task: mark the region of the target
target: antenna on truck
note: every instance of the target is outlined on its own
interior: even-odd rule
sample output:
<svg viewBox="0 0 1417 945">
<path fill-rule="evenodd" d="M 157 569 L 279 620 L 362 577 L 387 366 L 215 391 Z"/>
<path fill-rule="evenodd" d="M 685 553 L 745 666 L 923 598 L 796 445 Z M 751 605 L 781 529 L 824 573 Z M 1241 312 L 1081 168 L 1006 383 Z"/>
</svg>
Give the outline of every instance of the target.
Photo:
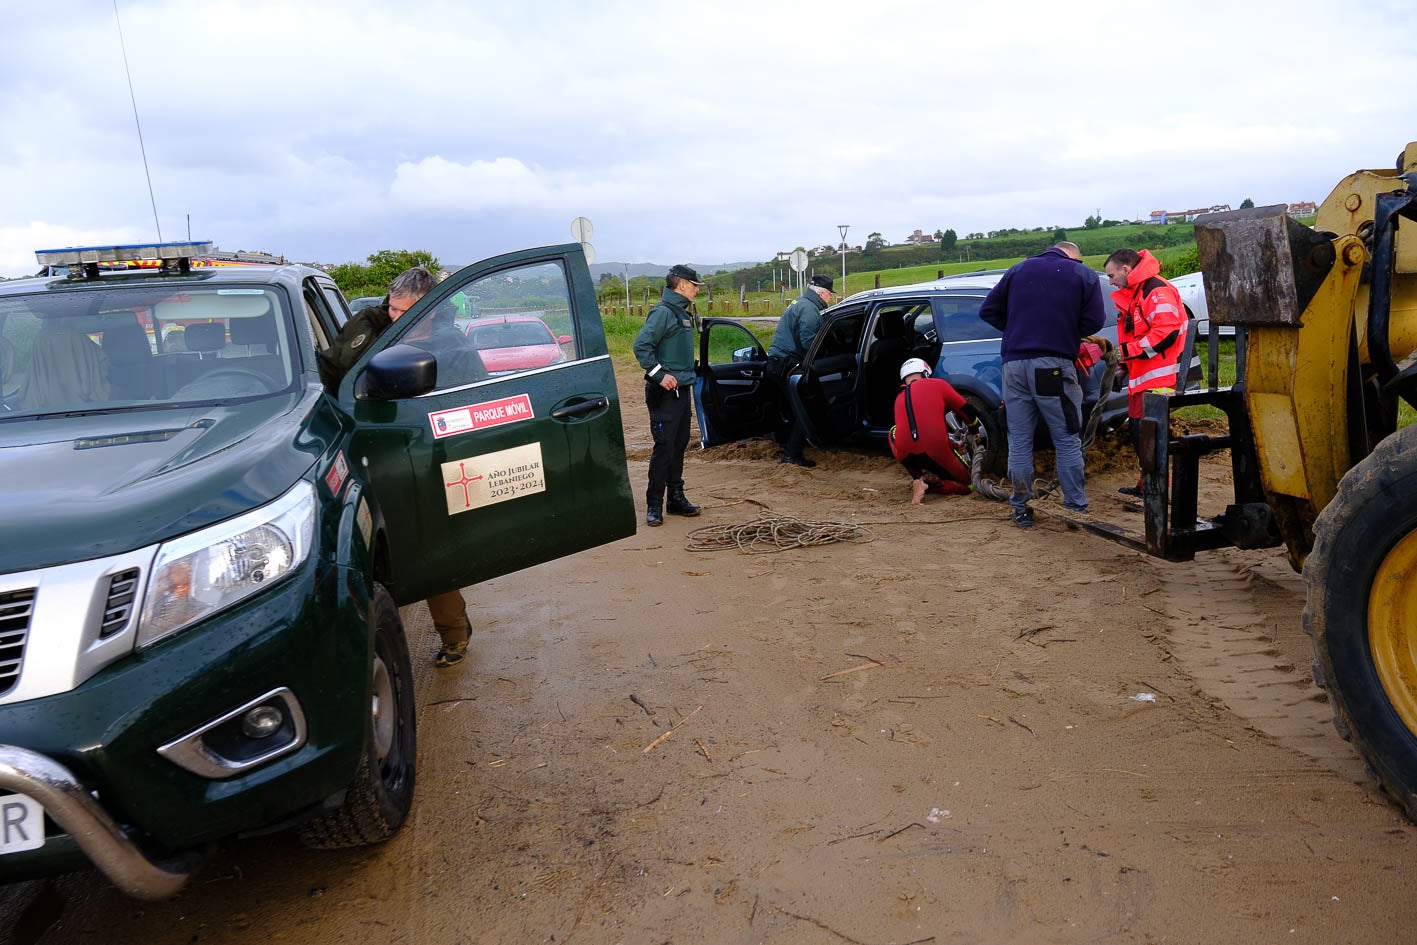
<svg viewBox="0 0 1417 945">
<path fill-rule="evenodd" d="M 154 194 L 138 114 L 125 45 L 123 39 L 117 1 L 113 0 L 113 4 L 124 65 L 133 108 L 142 157 L 153 210 L 158 242 L 162 242 L 161 228 L 156 207 Z"/>
</svg>

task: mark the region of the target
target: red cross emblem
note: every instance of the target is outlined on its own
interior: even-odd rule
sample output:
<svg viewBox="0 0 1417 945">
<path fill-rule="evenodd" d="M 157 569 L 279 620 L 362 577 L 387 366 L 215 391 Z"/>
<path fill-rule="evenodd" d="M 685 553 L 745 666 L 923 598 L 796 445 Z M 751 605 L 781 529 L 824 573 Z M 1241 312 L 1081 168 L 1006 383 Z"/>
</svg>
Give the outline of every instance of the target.
<svg viewBox="0 0 1417 945">
<path fill-rule="evenodd" d="M 461 486 L 464 491 L 464 503 L 465 507 L 470 507 L 470 496 L 468 486 L 473 482 L 483 479 L 484 478 L 481 474 L 471 477 L 467 476 L 464 463 L 460 461 L 459 463 L 460 479 L 450 482 L 445 482 L 445 486 L 450 487 Z"/>
</svg>

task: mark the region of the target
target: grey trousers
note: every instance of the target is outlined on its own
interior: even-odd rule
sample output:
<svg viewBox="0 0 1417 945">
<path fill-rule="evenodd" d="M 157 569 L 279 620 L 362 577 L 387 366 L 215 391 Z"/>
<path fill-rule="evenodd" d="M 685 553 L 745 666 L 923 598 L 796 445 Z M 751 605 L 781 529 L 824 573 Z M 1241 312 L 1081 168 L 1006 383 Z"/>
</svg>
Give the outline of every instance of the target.
<svg viewBox="0 0 1417 945">
<path fill-rule="evenodd" d="M 1074 511 L 1086 511 L 1089 503 L 1084 491 L 1084 465 L 1080 442 L 1082 392 L 1072 360 L 1059 357 L 1044 357 L 1008 362 L 1003 365 L 1003 392 L 1008 428 L 1008 470 L 1012 488 L 1010 502 L 1016 508 L 1022 507 L 1032 498 L 1034 473 L 1033 448 L 1036 427 L 1040 418 L 1047 426 L 1055 448 L 1057 472 L 1065 507 Z"/>
</svg>

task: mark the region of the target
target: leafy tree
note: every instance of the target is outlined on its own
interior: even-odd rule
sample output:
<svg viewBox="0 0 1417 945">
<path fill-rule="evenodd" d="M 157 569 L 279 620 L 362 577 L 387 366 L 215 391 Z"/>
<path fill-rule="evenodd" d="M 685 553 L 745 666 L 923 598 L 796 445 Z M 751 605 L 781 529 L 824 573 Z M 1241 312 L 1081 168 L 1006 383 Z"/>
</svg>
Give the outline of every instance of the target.
<svg viewBox="0 0 1417 945">
<path fill-rule="evenodd" d="M 1255 205 L 1251 198 L 1245 198 L 1240 205 L 1240 209 L 1249 209 L 1254 207 Z"/>
<path fill-rule="evenodd" d="M 947 251 L 953 250 L 957 242 L 958 238 L 956 231 L 951 228 L 946 230 L 938 236 L 942 250 Z"/>
<path fill-rule="evenodd" d="M 1052 238 L 1055 242 L 1067 240 L 1067 233 L 1066 229 L 1060 227 L 1053 230 Z"/>
<path fill-rule="evenodd" d="M 1102 225 L 1102 219 L 1099 212 L 1099 214 L 1090 215 L 1085 220 L 1085 228 L 1090 230 L 1097 228 Z"/>
<path fill-rule="evenodd" d="M 873 232 L 868 235 L 863 251 L 867 253 L 873 253 L 878 252 L 884 248 L 885 242 L 880 232 Z"/>
<path fill-rule="evenodd" d="M 382 250 L 367 256 L 367 266 L 356 263 L 341 264 L 332 268 L 330 274 L 347 298 L 385 295 L 392 280 L 406 270 L 415 266 L 423 266 L 436 275 L 441 267 L 436 257 L 424 250 Z"/>
</svg>

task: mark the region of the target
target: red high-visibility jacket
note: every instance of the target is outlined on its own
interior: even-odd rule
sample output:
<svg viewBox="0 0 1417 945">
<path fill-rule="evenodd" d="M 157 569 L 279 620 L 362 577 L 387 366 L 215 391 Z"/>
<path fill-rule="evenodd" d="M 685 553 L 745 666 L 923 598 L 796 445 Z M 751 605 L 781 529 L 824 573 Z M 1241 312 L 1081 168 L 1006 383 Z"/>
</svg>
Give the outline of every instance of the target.
<svg viewBox="0 0 1417 945">
<path fill-rule="evenodd" d="M 1127 286 L 1110 294 L 1118 310 L 1118 338 L 1121 357 L 1128 368 L 1129 417 L 1141 417 L 1141 402 L 1143 391 L 1177 387 L 1177 366 L 1185 342 L 1187 327 L 1186 311 L 1178 291 L 1172 284 L 1159 276 L 1160 264 L 1148 251 L 1142 249 L 1140 263 L 1129 273 Z"/>
</svg>

